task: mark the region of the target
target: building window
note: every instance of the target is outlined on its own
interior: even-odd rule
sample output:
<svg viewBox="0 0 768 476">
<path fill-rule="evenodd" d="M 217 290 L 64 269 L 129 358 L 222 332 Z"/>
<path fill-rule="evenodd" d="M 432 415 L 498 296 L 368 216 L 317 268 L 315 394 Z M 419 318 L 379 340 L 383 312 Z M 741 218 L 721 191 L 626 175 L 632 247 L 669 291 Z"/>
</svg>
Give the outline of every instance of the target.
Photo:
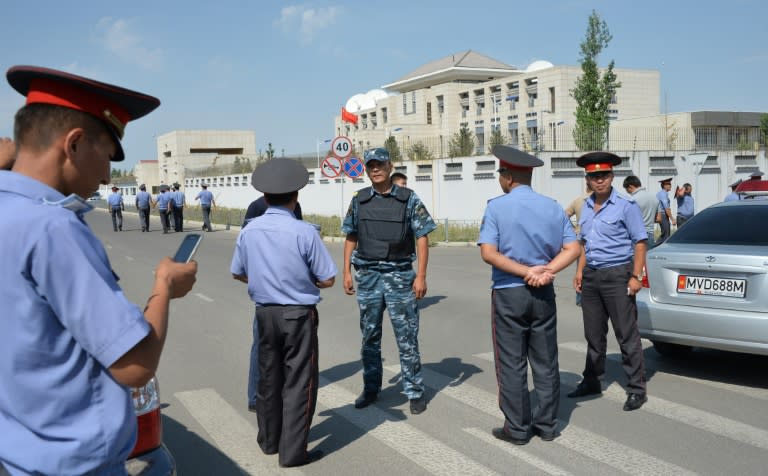
<svg viewBox="0 0 768 476">
<path fill-rule="evenodd" d="M 407 115 L 408 114 L 407 107 L 407 99 L 406 94 L 403 94 L 402 97 L 402 105 L 403 115 Z"/>
<path fill-rule="evenodd" d="M 436 97 L 437 101 L 437 106 L 439 115 L 444 113 L 444 98 L 442 95 Z"/>
<path fill-rule="evenodd" d="M 382 122 L 383 124 L 387 124 L 388 122 L 388 115 L 387 108 L 382 108 L 381 110 L 382 118 Z"/>
<path fill-rule="evenodd" d="M 432 119 L 431 102 L 427 102 L 426 106 L 427 118 L 427 124 L 430 125 L 432 124 Z"/>
<path fill-rule="evenodd" d="M 529 93 L 528 96 L 528 107 L 531 108 L 535 107 L 536 105 L 537 93 Z"/>
<path fill-rule="evenodd" d="M 477 139 L 476 144 L 476 149 L 475 151 L 477 155 L 482 155 L 484 152 L 485 143 L 484 136 L 484 127 L 477 127 L 475 130 L 475 134 Z"/>
<path fill-rule="evenodd" d="M 417 92 L 413 91 L 411 96 L 412 108 L 411 113 L 415 113 L 416 111 L 416 93 Z"/>
<path fill-rule="evenodd" d="M 554 114 L 556 111 L 555 106 L 556 108 L 556 103 L 555 88 L 550 86 L 549 91 L 549 97 L 550 101 L 549 109 L 550 113 Z"/>
<path fill-rule="evenodd" d="M 416 110 L 416 93 L 415 91 L 411 93 L 411 107 L 409 111 L 408 104 L 407 93 L 403 93 L 402 99 L 403 115 L 415 114 Z"/>
</svg>

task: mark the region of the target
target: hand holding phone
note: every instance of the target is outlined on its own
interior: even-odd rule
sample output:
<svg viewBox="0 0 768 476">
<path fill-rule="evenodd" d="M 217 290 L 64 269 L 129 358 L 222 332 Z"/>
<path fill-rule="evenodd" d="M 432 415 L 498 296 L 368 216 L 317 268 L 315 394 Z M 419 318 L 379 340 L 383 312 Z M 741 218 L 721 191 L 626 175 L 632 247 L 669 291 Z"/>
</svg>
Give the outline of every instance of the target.
<svg viewBox="0 0 768 476">
<path fill-rule="evenodd" d="M 202 239 L 202 235 L 197 233 L 192 233 L 185 236 L 172 260 L 181 263 L 187 263 L 191 261 Z"/>
</svg>

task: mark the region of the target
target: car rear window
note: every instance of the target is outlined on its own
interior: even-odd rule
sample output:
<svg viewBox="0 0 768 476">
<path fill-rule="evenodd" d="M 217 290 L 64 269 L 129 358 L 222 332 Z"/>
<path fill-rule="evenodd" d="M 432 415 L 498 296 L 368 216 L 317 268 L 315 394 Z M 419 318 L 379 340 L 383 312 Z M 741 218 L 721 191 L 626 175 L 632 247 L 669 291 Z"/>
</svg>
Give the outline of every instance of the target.
<svg viewBox="0 0 768 476">
<path fill-rule="evenodd" d="M 669 238 L 666 242 L 673 243 L 749 245 L 768 245 L 768 201 L 763 204 L 740 204 L 736 206 L 713 207 L 704 210 L 696 215 Z"/>
</svg>

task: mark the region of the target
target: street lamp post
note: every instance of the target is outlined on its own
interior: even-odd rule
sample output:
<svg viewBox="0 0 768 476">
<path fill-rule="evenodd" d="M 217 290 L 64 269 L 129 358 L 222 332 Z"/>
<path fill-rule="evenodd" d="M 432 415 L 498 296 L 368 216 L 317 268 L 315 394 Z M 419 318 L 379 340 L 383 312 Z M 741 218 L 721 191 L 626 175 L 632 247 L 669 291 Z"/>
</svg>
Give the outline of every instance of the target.
<svg viewBox="0 0 768 476">
<path fill-rule="evenodd" d="M 319 169 L 321 168 L 320 157 L 320 145 L 323 144 L 328 143 L 332 141 L 332 139 L 321 140 L 317 139 L 316 140 L 316 148 L 317 168 Z"/>
<path fill-rule="evenodd" d="M 551 110 L 540 110 L 538 116 L 539 126 L 537 136 L 537 151 L 543 151 L 543 147 L 544 125 L 545 127 L 543 116 L 544 113 L 551 113 Z"/>
</svg>

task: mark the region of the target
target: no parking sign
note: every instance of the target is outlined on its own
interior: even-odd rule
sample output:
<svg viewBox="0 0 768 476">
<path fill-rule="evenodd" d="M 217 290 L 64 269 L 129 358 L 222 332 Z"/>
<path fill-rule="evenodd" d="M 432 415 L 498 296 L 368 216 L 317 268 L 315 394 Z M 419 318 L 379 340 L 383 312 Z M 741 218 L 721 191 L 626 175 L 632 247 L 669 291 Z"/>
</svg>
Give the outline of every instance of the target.
<svg viewBox="0 0 768 476">
<path fill-rule="evenodd" d="M 364 170 L 364 166 L 361 160 L 358 157 L 352 156 L 345 160 L 343 165 L 344 169 L 344 173 L 349 177 L 354 179 L 359 177 L 363 175 Z"/>
</svg>

